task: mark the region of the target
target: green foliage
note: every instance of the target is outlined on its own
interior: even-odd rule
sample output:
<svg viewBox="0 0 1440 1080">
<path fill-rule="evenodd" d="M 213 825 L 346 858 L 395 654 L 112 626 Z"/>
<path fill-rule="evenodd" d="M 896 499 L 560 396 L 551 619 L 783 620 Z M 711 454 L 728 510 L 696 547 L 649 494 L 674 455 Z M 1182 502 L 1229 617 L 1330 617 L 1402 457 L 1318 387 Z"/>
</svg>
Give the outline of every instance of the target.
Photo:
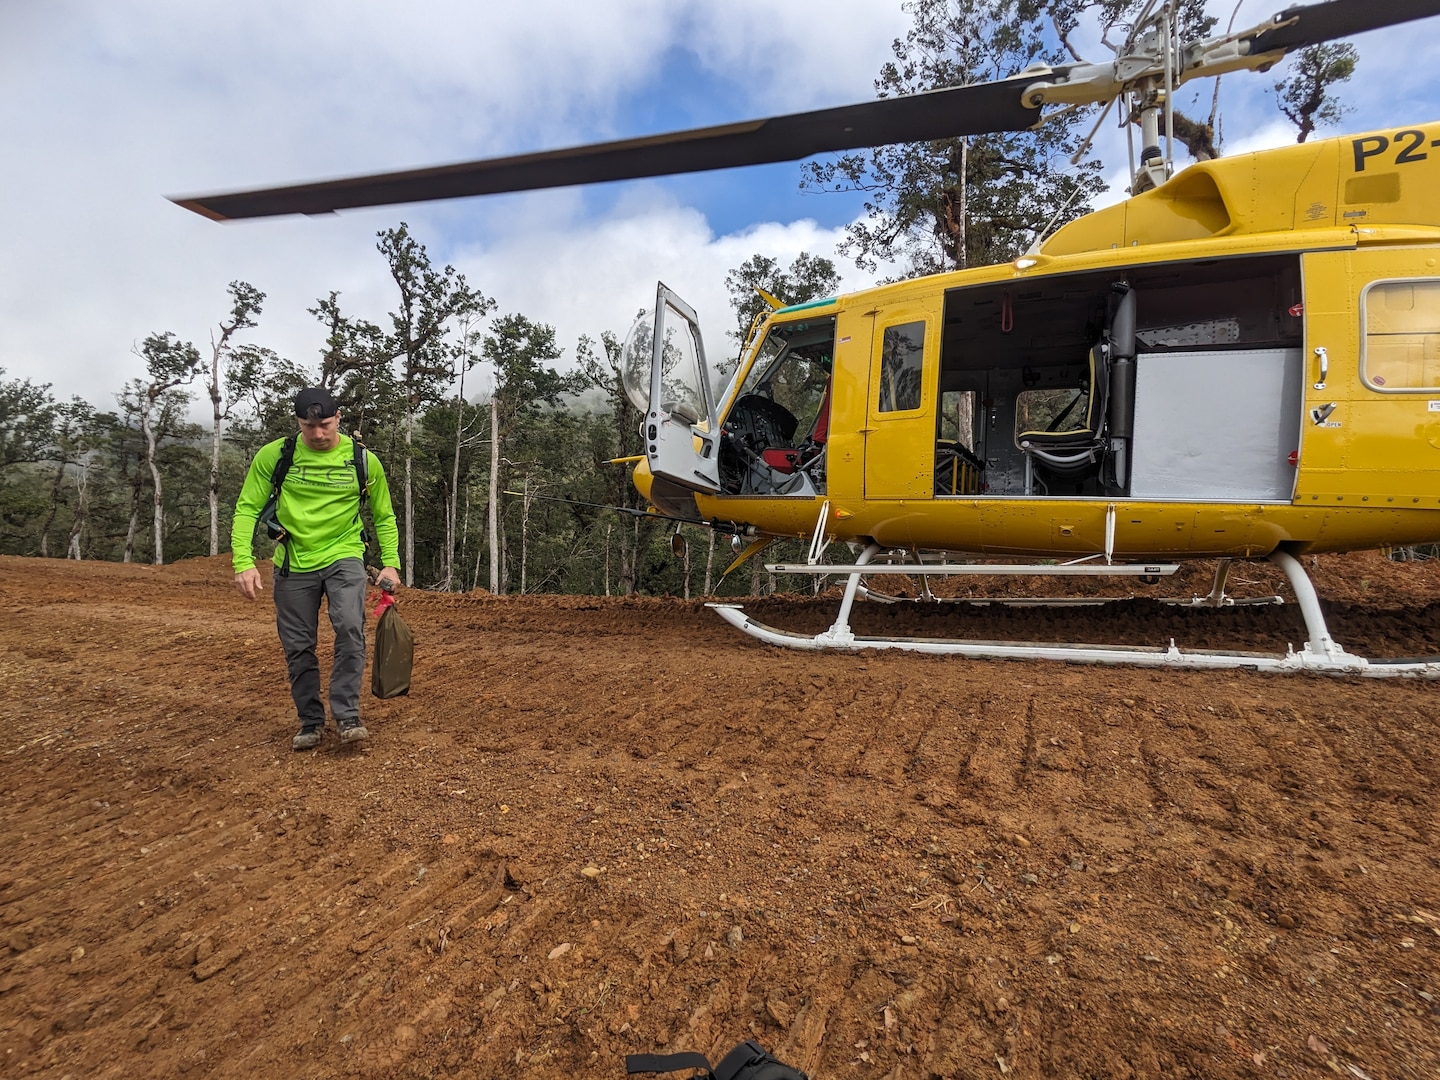
<svg viewBox="0 0 1440 1080">
<path fill-rule="evenodd" d="M 725 283 L 736 318 L 736 329 L 726 334 L 743 347 L 757 318 L 768 313 L 772 309 L 757 290 L 762 289 L 786 306 L 803 303 L 835 294 L 840 288 L 840 277 L 830 259 L 801 252 L 786 269 L 777 260 L 758 253 L 727 273 Z"/>
<path fill-rule="evenodd" d="M 867 218 L 849 226 L 841 250 L 870 272 L 882 262 L 899 264 L 902 278 L 1009 260 L 1022 252 L 1051 220 L 1066 221 L 1089 209 L 1087 200 L 1104 188 L 1099 161 L 1088 161 L 1073 170 L 1067 159 L 1078 149 L 1082 114 L 1074 111 L 1030 132 L 887 146 L 804 165 L 801 187 L 811 191 L 865 191 Z M 1008 77 L 1035 63 L 1061 63 L 1066 57 L 1052 41 L 1043 6 L 1023 0 L 913 0 L 905 6 L 915 21 L 903 40 L 893 42 L 894 60 L 884 65 L 875 88 L 885 97 Z"/>
<path fill-rule="evenodd" d="M 1293 59 L 1288 77 L 1275 84 L 1279 109 L 1297 128 L 1297 143 L 1303 143 L 1318 126 L 1336 124 L 1350 109 L 1333 96 L 1336 85 L 1350 79 L 1358 62 L 1358 51 L 1347 42 L 1314 45 L 1306 48 Z"/>
</svg>

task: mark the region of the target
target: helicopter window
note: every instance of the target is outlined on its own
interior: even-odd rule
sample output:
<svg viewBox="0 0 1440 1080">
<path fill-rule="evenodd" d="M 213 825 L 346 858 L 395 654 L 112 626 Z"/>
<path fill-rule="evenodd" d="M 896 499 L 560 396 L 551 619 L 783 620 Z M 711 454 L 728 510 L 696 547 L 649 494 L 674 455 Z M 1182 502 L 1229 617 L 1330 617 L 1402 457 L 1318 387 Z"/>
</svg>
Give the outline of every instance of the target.
<svg viewBox="0 0 1440 1080">
<path fill-rule="evenodd" d="M 1088 392 L 1083 387 L 1024 390 L 1017 395 L 1015 413 L 1015 432 L 1017 440 L 1023 433 L 1037 432 L 1056 433 L 1086 430 L 1088 419 Z"/>
<path fill-rule="evenodd" d="M 1362 375 L 1367 385 L 1383 391 L 1440 389 L 1440 280 L 1378 281 L 1367 288 L 1361 301 L 1364 332 L 1364 354 L 1362 360 Z"/>
<path fill-rule="evenodd" d="M 878 412 L 889 412 L 919 409 L 921 402 L 921 378 L 923 366 L 925 323 L 921 321 L 888 327 L 884 330 L 880 368 Z"/>
<path fill-rule="evenodd" d="M 781 405 L 797 419 L 796 431 L 803 437 L 810 434 L 815 427 L 829 382 L 832 365 L 835 318 L 773 326 L 762 344 L 736 398 L 737 402 L 748 395 L 758 395 Z"/>
</svg>

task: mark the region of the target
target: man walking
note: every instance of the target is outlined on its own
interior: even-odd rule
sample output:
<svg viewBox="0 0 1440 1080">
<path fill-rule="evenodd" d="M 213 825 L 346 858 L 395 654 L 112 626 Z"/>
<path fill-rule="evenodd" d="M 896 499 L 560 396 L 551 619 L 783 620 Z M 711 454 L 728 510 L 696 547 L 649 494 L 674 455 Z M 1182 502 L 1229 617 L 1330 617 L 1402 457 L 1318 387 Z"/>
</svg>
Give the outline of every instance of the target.
<svg viewBox="0 0 1440 1080">
<path fill-rule="evenodd" d="M 302 389 L 293 400 L 299 434 L 264 445 L 251 462 L 233 517 L 231 546 L 237 589 L 249 601 L 263 589 L 253 553 L 253 533 L 262 514 L 272 537 L 277 539 L 273 585 L 277 625 L 300 727 L 291 744 L 295 751 L 311 750 L 320 743 L 325 721 L 316 649 L 321 598 L 325 597 L 336 639 L 329 694 L 330 710 L 343 744 L 355 744 L 369 737 L 359 718 L 359 701 L 365 658 L 365 546 L 360 508 L 368 497 L 384 565 L 376 583 L 399 586 L 398 530 L 383 469 L 377 457 L 340 432 L 340 413 L 333 395 L 322 387 Z"/>
</svg>

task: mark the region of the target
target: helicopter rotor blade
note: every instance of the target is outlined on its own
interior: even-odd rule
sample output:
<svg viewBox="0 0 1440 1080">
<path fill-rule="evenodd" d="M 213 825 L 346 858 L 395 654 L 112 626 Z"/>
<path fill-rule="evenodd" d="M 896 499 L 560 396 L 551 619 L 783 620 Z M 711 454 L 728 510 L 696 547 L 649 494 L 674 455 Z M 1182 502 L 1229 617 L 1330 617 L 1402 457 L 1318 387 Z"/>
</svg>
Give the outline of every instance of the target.
<svg viewBox="0 0 1440 1080">
<path fill-rule="evenodd" d="M 501 158 L 255 190 L 173 198 L 177 204 L 216 221 L 294 214 L 318 215 L 346 209 L 598 183 L 798 160 L 819 154 L 893 144 L 1026 130 L 1041 121 L 1040 106 L 1105 103 L 1143 79 L 1163 71 L 1161 59 L 1143 48 L 1108 64 L 1078 64 L 1031 70 L 1003 80 L 942 89 L 778 117 Z M 1243 68 L 1267 68 L 1288 52 L 1330 40 L 1440 14 L 1440 0 L 1327 0 L 1319 3 L 1291 6 L 1252 30 L 1189 44 L 1187 65 L 1178 73 L 1180 82 Z"/>
<path fill-rule="evenodd" d="M 1256 34 L 1251 43 L 1252 55 L 1280 51 L 1289 52 L 1313 45 L 1440 14 L 1440 0 L 1329 0 L 1329 2 L 1293 6 L 1275 15 L 1272 20 L 1274 27 Z"/>
<path fill-rule="evenodd" d="M 851 150 L 888 144 L 1030 129 L 1039 119 L 1038 110 L 1024 106 L 1021 93 L 1034 77 L 1024 75 L 1000 81 L 948 88 L 810 112 L 605 143 L 458 164 L 233 193 L 172 198 L 181 206 L 218 221 L 289 214 L 321 214 L 343 209 L 596 183 L 796 160 L 827 152 Z"/>
</svg>

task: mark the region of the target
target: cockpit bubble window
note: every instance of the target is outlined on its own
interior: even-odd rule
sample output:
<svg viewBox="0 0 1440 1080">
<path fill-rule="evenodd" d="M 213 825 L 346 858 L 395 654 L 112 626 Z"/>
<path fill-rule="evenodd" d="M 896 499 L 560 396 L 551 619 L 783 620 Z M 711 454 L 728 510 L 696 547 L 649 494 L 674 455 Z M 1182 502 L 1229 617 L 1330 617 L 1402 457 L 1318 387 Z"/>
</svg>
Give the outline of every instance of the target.
<svg viewBox="0 0 1440 1080">
<path fill-rule="evenodd" d="M 767 398 L 783 407 L 797 419 L 797 438 L 812 432 L 824 401 L 833 363 L 835 319 L 831 318 L 778 324 L 772 327 L 760 346 L 756 357 L 736 397 L 736 401 L 751 394 Z"/>
<path fill-rule="evenodd" d="M 887 327 L 883 333 L 879 380 L 878 412 L 914 411 L 920 407 L 925 333 L 926 323 L 920 321 Z"/>
<path fill-rule="evenodd" d="M 1390 392 L 1440 389 L 1440 280 L 1376 281 L 1366 289 L 1362 297 L 1363 349 L 1361 371 L 1364 382 L 1373 389 Z"/>
</svg>

